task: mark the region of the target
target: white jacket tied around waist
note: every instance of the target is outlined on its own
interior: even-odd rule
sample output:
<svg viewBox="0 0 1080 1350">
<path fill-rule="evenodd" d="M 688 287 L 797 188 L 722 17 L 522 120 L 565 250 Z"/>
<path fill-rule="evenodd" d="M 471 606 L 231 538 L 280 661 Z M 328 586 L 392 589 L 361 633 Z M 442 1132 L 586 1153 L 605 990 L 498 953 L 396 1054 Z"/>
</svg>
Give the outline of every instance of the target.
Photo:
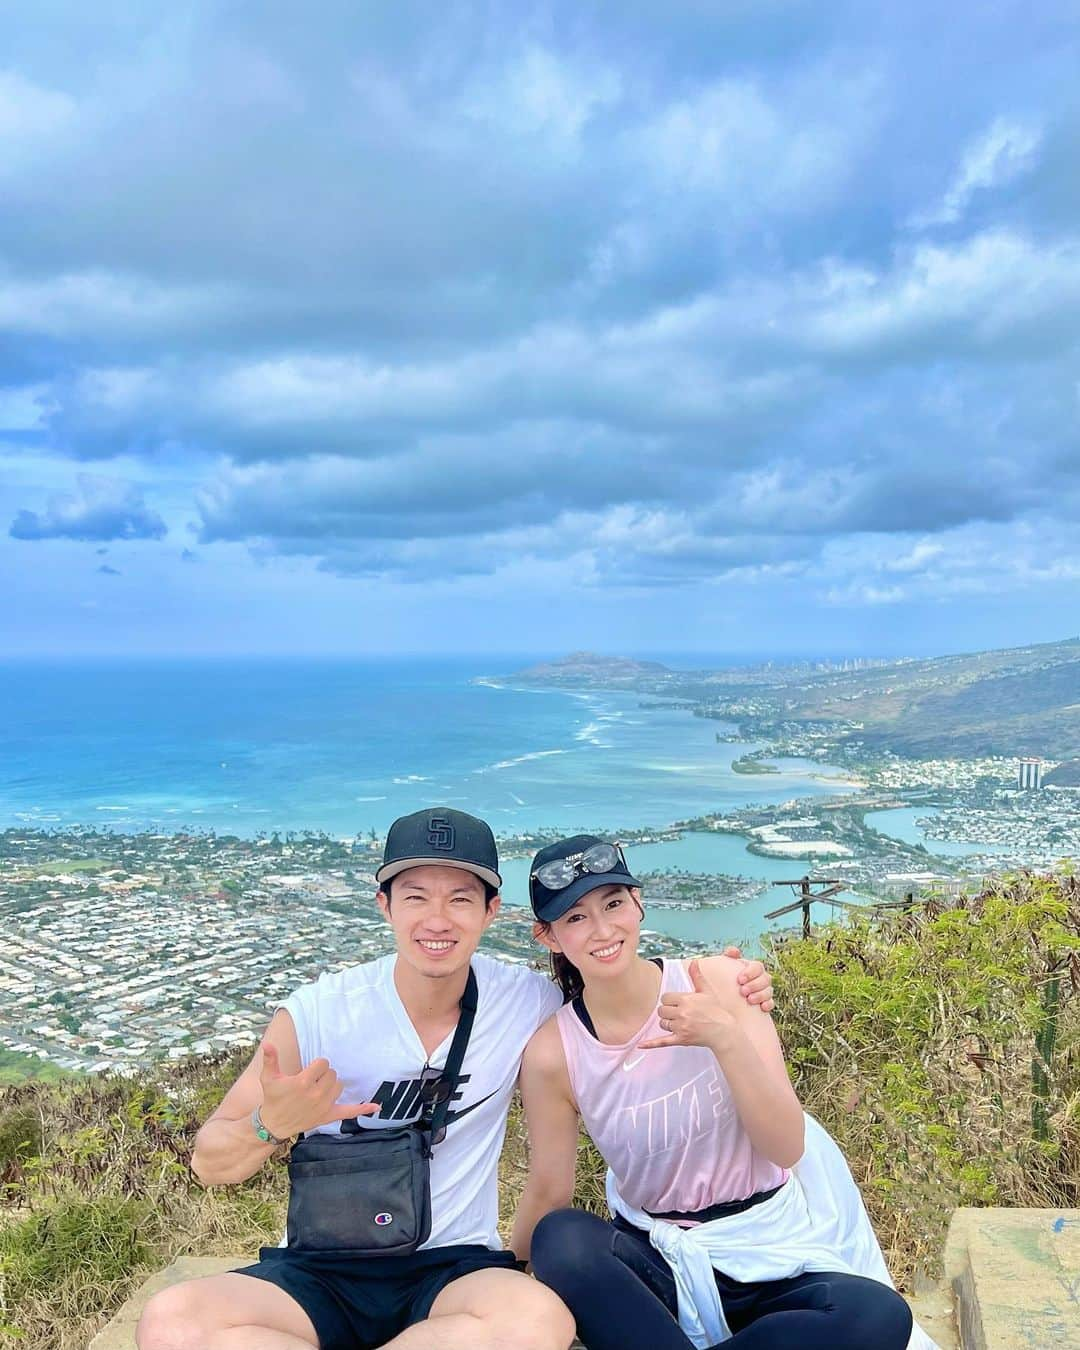
<svg viewBox="0 0 1080 1350">
<path fill-rule="evenodd" d="M 699 1350 L 724 1342 L 732 1337 L 715 1283 L 714 1269 L 741 1283 L 788 1279 L 807 1272 L 830 1271 L 867 1277 L 894 1288 L 860 1194 L 840 1149 L 820 1124 L 806 1114 L 805 1151 L 786 1184 L 773 1197 L 746 1211 L 686 1228 L 653 1217 L 623 1201 L 611 1170 L 607 1172 L 606 1189 L 609 1209 L 649 1234 L 650 1241 L 669 1264 L 677 1285 L 679 1326 Z M 939 1350 L 918 1324 L 914 1324 L 907 1350 Z"/>
</svg>

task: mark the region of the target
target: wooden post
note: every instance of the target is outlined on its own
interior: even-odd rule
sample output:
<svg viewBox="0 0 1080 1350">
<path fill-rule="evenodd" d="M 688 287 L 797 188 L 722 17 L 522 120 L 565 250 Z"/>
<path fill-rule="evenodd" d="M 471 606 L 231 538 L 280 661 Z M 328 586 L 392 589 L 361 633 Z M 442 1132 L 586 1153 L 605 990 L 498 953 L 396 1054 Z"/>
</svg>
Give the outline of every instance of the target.
<svg viewBox="0 0 1080 1350">
<path fill-rule="evenodd" d="M 792 904 L 766 914 L 765 919 L 770 920 L 800 909 L 802 913 L 802 934 L 805 939 L 811 937 L 810 910 L 811 904 L 816 900 L 829 900 L 848 909 L 861 909 L 865 907 L 833 899 L 843 886 L 839 879 L 823 879 L 804 876 L 799 879 L 788 881 L 773 881 L 772 886 L 799 886 L 799 899 Z M 811 885 L 822 886 L 826 889 L 816 892 L 811 892 Z"/>
</svg>

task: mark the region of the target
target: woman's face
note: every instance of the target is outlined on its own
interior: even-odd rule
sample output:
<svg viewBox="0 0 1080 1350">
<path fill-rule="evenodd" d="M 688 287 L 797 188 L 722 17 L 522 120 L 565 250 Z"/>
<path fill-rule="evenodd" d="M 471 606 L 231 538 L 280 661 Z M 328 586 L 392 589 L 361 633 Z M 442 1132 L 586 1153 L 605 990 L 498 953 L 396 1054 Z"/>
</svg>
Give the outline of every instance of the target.
<svg viewBox="0 0 1080 1350">
<path fill-rule="evenodd" d="M 642 914 L 636 889 L 620 885 L 605 885 L 587 893 L 545 931 L 536 932 L 538 939 L 552 950 L 562 952 L 578 969 L 587 983 L 623 972 L 636 959 Z"/>
</svg>

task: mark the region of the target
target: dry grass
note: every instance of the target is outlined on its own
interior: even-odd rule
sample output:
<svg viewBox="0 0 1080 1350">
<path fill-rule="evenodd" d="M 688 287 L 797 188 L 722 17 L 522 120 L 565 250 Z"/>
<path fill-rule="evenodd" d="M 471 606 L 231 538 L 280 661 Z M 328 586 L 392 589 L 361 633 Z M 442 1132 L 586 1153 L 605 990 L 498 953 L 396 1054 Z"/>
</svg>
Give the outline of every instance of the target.
<svg viewBox="0 0 1080 1350">
<path fill-rule="evenodd" d="M 779 1027 L 802 1101 L 837 1139 L 853 1167 L 895 1275 L 905 1284 L 920 1269 L 934 1270 L 947 1217 L 956 1204 L 1077 1205 L 1080 1199 L 1080 886 L 1074 876 L 1013 877 L 982 894 L 869 929 L 833 929 L 775 952 Z M 181 1254 L 250 1252 L 279 1238 L 284 1223 L 285 1173 L 270 1167 L 242 1186 L 204 1191 L 186 1167 L 194 1132 L 247 1058 L 247 1052 L 210 1061 L 163 1067 L 161 1082 L 101 1078 L 25 1083 L 0 1090 L 0 1340 L 26 1350 L 80 1350 L 146 1274 Z M 501 1166 L 500 1226 L 505 1235 L 524 1178 L 526 1151 L 520 1111 L 513 1109 Z M 1057 975 L 1061 997 L 1049 1072 L 1045 1125 L 1034 1112 L 1033 1063 L 1047 1047 L 1047 985 Z M 592 1146 L 582 1140 L 576 1203 L 600 1213 L 604 1210 L 602 1168 Z"/>
</svg>

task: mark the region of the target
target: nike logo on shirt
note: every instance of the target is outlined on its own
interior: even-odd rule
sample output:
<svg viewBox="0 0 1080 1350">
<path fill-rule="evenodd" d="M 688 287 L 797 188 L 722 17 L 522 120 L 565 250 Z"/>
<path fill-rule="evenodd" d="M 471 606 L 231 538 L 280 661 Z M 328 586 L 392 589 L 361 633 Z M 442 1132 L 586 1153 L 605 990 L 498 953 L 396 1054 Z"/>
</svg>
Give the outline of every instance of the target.
<svg viewBox="0 0 1080 1350">
<path fill-rule="evenodd" d="M 644 1059 L 644 1055 L 639 1055 L 636 1059 L 630 1060 L 628 1059 L 623 1062 L 622 1067 L 624 1071 L 629 1071 L 631 1070 Z"/>
<path fill-rule="evenodd" d="M 379 1118 L 399 1121 L 403 1123 L 412 1122 L 419 1117 L 421 1105 L 421 1080 L 417 1077 L 396 1082 L 391 1080 L 385 1080 L 371 1096 L 370 1100 L 380 1105 Z M 447 1113 L 444 1123 L 448 1126 L 473 1111 L 497 1094 L 498 1089 L 466 1107 L 453 1110 L 453 1103 L 460 1099 L 463 1086 L 469 1082 L 471 1075 L 458 1076 L 450 1098 L 451 1108 Z M 363 1128 L 354 1121 L 342 1121 L 341 1130 L 343 1134 L 357 1133 Z"/>
<path fill-rule="evenodd" d="M 478 1101 L 460 1110 L 447 1112 L 446 1123 L 449 1127 L 449 1125 L 459 1120 L 483 1104 L 496 1094 L 497 1089 Z"/>
</svg>

